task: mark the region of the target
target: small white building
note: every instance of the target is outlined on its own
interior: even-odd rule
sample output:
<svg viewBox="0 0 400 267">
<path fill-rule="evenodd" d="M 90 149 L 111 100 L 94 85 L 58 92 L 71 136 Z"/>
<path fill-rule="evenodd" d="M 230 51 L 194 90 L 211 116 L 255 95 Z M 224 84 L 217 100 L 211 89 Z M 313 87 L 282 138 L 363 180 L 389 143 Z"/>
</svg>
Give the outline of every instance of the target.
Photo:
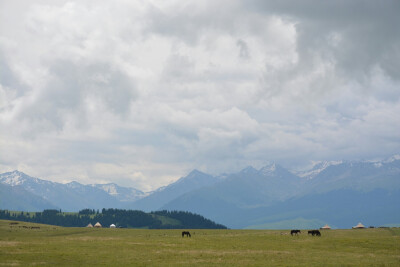
<svg viewBox="0 0 400 267">
<path fill-rule="evenodd" d="M 96 228 L 100 228 L 103 226 L 98 222 L 93 226 Z"/>
<path fill-rule="evenodd" d="M 111 228 L 116 228 L 116 225 L 115 224 L 111 224 L 110 227 Z"/>
<path fill-rule="evenodd" d="M 90 222 L 87 226 L 89 228 L 93 228 L 93 226 Z"/>
</svg>

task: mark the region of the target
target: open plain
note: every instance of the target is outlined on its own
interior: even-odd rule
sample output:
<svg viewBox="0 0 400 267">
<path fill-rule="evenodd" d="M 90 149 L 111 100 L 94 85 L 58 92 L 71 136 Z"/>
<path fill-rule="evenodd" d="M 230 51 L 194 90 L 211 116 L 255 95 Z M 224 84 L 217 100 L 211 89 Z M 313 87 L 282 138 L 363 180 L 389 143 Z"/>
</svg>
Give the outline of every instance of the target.
<svg viewBox="0 0 400 267">
<path fill-rule="evenodd" d="M 267 266 L 400 266 L 400 228 L 384 228 L 349 230 L 332 230 L 322 231 L 322 237 L 313 237 L 308 235 L 305 229 L 299 236 L 291 236 L 288 230 L 190 230 L 191 236 L 182 238 L 181 234 L 182 230 L 113 229 L 102 228 L 98 229 L 90 228 L 69 228 L 46 225 L 0 220 L 0 266 L 91 266 L 95 265 L 116 266 Z"/>
</svg>

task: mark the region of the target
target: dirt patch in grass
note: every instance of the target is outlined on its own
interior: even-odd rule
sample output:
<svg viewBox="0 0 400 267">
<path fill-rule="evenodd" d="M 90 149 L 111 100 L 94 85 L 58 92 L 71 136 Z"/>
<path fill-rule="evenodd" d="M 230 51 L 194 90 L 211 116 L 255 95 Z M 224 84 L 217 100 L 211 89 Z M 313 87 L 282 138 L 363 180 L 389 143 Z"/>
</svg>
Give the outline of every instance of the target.
<svg viewBox="0 0 400 267">
<path fill-rule="evenodd" d="M 149 245 L 149 243 L 143 242 L 127 242 L 127 244 L 132 245 Z"/>
<path fill-rule="evenodd" d="M 84 236 L 80 237 L 74 237 L 66 238 L 66 240 L 77 241 L 104 241 L 117 240 L 121 240 L 121 238 L 111 237 L 97 237 L 87 236 Z"/>
<path fill-rule="evenodd" d="M 19 244 L 20 244 L 20 242 L 12 241 L 0 241 L 0 247 L 6 247 L 15 246 Z"/>
<path fill-rule="evenodd" d="M 179 254 L 196 255 L 200 254 L 217 256 L 234 255 L 241 255 L 272 254 L 276 255 L 283 254 L 293 254 L 293 252 L 286 251 L 266 250 L 220 250 L 222 251 L 214 250 L 183 250 L 179 251 L 173 250 L 162 250 L 159 252 L 165 252 Z"/>
<path fill-rule="evenodd" d="M 17 261 L 11 261 L 7 262 L 0 262 L 0 266 L 22 266 L 21 262 Z M 43 266 L 49 263 L 45 262 L 32 262 L 28 265 L 33 266 Z M 25 264 L 24 265 L 25 267 Z"/>
<path fill-rule="evenodd" d="M 164 244 L 158 244 L 165 247 L 176 247 L 179 245 L 175 244 L 168 244 L 162 243 Z"/>
<path fill-rule="evenodd" d="M 0 262 L 0 266 L 21 266 L 21 263 L 18 261 L 11 261 L 7 262 Z"/>
</svg>

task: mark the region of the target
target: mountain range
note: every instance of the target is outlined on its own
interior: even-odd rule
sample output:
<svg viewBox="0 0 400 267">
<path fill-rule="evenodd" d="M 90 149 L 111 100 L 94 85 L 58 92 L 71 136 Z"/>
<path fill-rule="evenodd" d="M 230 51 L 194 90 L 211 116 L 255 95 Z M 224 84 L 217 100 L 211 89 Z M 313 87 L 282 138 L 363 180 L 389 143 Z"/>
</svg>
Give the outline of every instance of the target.
<svg viewBox="0 0 400 267">
<path fill-rule="evenodd" d="M 400 156 L 396 155 L 388 159 L 380 161 L 350 161 L 320 162 L 307 171 L 293 172 L 275 163 L 271 163 L 257 170 L 250 166 L 238 172 L 217 177 L 195 170 L 173 183 L 150 193 L 146 193 L 133 188 L 122 187 L 115 184 L 101 184 L 83 185 L 77 182 L 62 184 L 31 177 L 21 172 L 17 171 L 0 174 L 0 209 L 35 211 L 51 208 L 61 209 L 65 211 L 75 211 L 86 208 L 94 209 L 111 208 L 137 209 L 145 211 L 168 210 L 190 211 L 232 228 L 266 229 L 283 228 L 315 228 L 327 223 L 334 228 L 348 228 L 361 221 L 366 225 L 400 224 Z"/>
</svg>

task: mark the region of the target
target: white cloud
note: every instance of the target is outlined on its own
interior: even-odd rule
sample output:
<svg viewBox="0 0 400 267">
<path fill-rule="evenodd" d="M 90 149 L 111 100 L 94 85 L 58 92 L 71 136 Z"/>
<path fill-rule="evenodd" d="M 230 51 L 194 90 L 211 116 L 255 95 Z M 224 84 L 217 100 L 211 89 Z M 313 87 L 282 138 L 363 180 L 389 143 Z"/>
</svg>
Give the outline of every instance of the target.
<svg viewBox="0 0 400 267">
<path fill-rule="evenodd" d="M 164 185 L 196 168 L 216 174 L 274 160 L 289 167 L 303 165 L 312 160 L 329 159 L 373 158 L 398 153 L 400 146 L 400 122 L 397 118 L 400 110 L 400 41 L 398 12 L 400 8 L 396 1 L 388 1 L 378 6 L 372 1 L 363 1 L 323 3 L 307 0 L 299 2 L 253 1 L 121 1 L 117 3 L 104 1 L 2 1 L 0 12 L 0 172 L 18 168 L 35 176 L 61 181 L 75 179 L 87 183 L 112 181 L 148 190 Z"/>
</svg>

